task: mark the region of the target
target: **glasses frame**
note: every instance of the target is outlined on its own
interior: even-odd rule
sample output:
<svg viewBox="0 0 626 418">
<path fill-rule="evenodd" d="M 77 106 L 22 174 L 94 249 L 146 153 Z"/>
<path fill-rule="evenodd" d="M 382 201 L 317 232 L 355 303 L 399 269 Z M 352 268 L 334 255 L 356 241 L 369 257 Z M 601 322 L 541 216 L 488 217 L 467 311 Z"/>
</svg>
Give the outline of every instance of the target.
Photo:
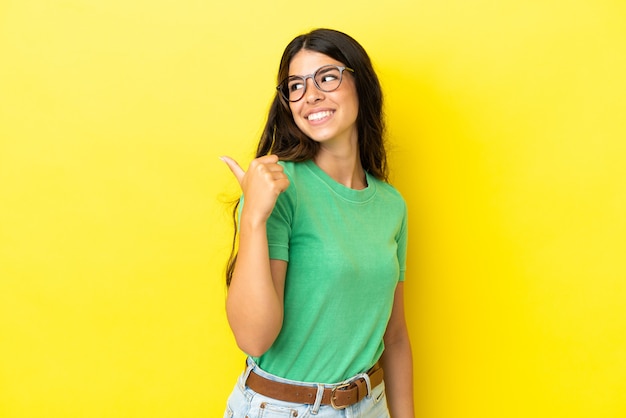
<svg viewBox="0 0 626 418">
<path fill-rule="evenodd" d="M 354 69 L 346 66 L 341 66 L 332 64 L 328 64 L 320 67 L 311 74 L 302 76 L 296 75 L 285 78 L 276 88 L 282 97 L 287 101 L 292 103 L 300 101 L 305 96 L 307 89 L 307 79 L 312 79 L 314 86 L 319 90 L 326 93 L 334 91 L 340 87 L 343 80 L 343 72 L 346 70 L 354 74 Z M 317 82 L 315 78 L 319 71 L 330 67 L 333 67 L 339 70 L 339 83 L 335 88 L 328 90 L 323 89 Z M 304 86 L 301 97 L 295 100 L 291 100 L 288 95 L 285 94 L 284 87 L 286 83 L 294 79 L 301 79 Z"/>
</svg>

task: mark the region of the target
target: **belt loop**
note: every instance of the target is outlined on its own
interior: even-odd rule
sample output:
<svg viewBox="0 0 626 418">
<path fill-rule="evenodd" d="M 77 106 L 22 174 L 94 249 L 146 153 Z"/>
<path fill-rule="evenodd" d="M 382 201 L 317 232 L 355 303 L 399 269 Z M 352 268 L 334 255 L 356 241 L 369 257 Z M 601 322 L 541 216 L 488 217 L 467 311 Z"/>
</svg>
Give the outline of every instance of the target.
<svg viewBox="0 0 626 418">
<path fill-rule="evenodd" d="M 359 377 L 364 379 L 366 383 L 367 389 L 367 395 L 366 395 L 368 399 L 371 398 L 372 389 L 371 385 L 370 376 L 369 377 L 368 373 L 362 373 Z"/>
<path fill-rule="evenodd" d="M 248 378 L 253 369 L 256 365 L 252 359 L 248 358 L 247 357 L 246 364 L 247 366 L 245 371 L 242 377 L 242 389 L 245 389 Z"/>
<path fill-rule="evenodd" d="M 325 388 L 325 386 L 321 384 L 316 385 L 318 386 L 315 401 L 311 411 L 312 415 L 316 415 L 319 411 L 323 396 Z"/>
</svg>

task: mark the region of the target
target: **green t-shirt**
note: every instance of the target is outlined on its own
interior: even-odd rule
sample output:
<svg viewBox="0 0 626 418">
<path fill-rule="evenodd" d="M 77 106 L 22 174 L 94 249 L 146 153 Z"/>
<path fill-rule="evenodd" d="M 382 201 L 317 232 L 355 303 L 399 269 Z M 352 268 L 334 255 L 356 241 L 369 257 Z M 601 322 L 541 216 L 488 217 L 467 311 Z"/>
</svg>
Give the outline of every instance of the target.
<svg viewBox="0 0 626 418">
<path fill-rule="evenodd" d="M 407 238 L 407 209 L 402 196 L 390 185 L 367 174 L 368 187 L 362 190 L 350 189 L 336 182 L 310 160 L 302 163 L 282 162 L 291 184 L 279 197 L 267 225 L 270 258 L 288 261 L 285 289 L 283 326 L 279 335 L 268 351 L 254 360 L 263 370 L 288 379 L 305 382 L 336 383 L 367 370 L 378 360 L 384 348 L 383 337 L 391 312 L 396 284 L 404 279 Z"/>
</svg>

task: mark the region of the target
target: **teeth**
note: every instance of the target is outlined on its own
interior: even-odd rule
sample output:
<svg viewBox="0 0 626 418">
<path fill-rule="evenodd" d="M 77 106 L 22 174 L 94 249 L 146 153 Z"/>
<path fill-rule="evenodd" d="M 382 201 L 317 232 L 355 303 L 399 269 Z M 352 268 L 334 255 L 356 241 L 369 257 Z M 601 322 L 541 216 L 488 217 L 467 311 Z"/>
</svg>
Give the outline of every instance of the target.
<svg viewBox="0 0 626 418">
<path fill-rule="evenodd" d="M 319 120 L 331 115 L 333 113 L 330 111 L 324 111 L 320 112 L 311 114 L 308 116 L 308 120 L 312 121 Z"/>
</svg>

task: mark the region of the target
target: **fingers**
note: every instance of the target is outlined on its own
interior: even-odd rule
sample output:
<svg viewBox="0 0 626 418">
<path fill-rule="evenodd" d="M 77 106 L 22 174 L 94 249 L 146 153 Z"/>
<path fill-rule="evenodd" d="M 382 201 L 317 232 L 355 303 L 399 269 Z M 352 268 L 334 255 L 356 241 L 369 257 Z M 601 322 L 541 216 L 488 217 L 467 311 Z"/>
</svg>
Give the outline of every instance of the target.
<svg viewBox="0 0 626 418">
<path fill-rule="evenodd" d="M 248 173 L 255 172 L 260 177 L 265 177 L 269 183 L 267 183 L 270 189 L 275 191 L 282 192 L 289 186 L 289 180 L 284 172 L 284 168 L 278 163 L 279 159 L 276 155 L 266 155 L 268 156 L 259 157 L 252 161 L 248 169 Z"/>
<path fill-rule="evenodd" d="M 281 193 L 285 191 L 289 187 L 290 183 L 289 178 L 288 180 L 287 176 L 281 176 L 281 178 L 277 179 L 276 180 L 276 185 L 278 189 Z"/>
<path fill-rule="evenodd" d="M 223 156 L 219 158 L 226 163 L 229 168 L 236 178 L 240 185 L 241 185 L 245 172 L 239 165 L 236 161 L 231 158 L 226 156 Z"/>
</svg>

